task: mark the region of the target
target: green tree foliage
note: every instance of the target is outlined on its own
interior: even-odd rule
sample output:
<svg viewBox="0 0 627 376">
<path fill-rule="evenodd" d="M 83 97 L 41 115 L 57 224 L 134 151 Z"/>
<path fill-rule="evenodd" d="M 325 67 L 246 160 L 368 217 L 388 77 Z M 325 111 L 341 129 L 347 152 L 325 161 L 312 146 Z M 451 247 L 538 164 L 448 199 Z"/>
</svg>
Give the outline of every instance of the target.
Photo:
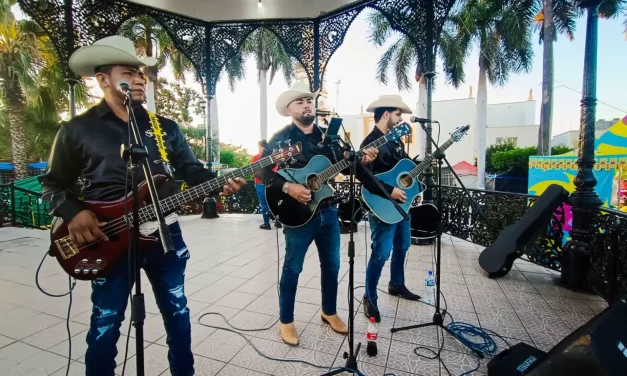
<svg viewBox="0 0 627 376">
<path fill-rule="evenodd" d="M 158 92 L 159 100 L 156 104 L 156 108 L 158 114 L 176 121 L 182 127 L 188 127 L 193 125 L 193 115 L 199 115 L 201 112 L 199 102 L 202 98 L 200 94 L 193 89 L 178 82 L 170 83 L 163 78 L 159 78 Z"/>
<path fill-rule="evenodd" d="M 229 168 L 240 168 L 250 164 L 252 157 L 244 147 L 228 144 L 224 144 L 220 143 L 220 162 L 229 166 Z"/>
<path fill-rule="evenodd" d="M 486 159 L 490 151 L 491 168 L 488 172 L 500 174 L 507 173 L 514 175 L 528 176 L 528 169 L 529 157 L 538 155 L 537 147 L 516 148 L 509 144 L 491 145 L 486 151 Z M 572 150 L 566 146 L 562 145 L 551 147 L 551 155 L 556 155 L 563 154 Z"/>
</svg>

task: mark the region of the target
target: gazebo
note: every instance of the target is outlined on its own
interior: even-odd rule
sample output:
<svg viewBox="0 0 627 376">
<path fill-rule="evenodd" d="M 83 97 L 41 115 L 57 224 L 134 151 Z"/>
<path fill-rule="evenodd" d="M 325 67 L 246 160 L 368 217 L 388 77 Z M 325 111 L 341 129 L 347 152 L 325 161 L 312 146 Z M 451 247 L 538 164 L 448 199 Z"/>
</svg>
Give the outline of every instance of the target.
<svg viewBox="0 0 627 376">
<path fill-rule="evenodd" d="M 376 9 L 388 19 L 392 28 L 406 35 L 417 47 L 419 63 L 427 81 L 427 117 L 431 118 L 431 97 L 437 42 L 445 22 L 456 0 L 289 0 L 133 0 L 17 0 L 21 7 L 50 36 L 62 63 L 69 85 L 73 86 L 80 77 L 74 77 L 67 64 L 70 54 L 78 48 L 105 37 L 116 34 L 124 22 L 139 15 L 149 15 L 166 30 L 175 45 L 194 65 L 198 80 L 207 87 L 207 114 L 221 72 L 225 64 L 238 50 L 247 36 L 256 29 L 262 27 L 274 33 L 283 44 L 287 52 L 303 66 L 312 90 L 320 89 L 328 61 L 342 44 L 348 28 L 357 15 L 366 8 Z M 587 27 L 582 108 L 576 189 L 571 198 L 574 214 L 572 240 L 565 249 L 562 271 L 562 278 L 574 286 L 581 285 L 586 279 L 594 234 L 593 227 L 596 223 L 601 202 L 594 191 L 595 181 L 592 171 L 594 164 L 594 130 L 596 99 L 596 75 L 598 8 L 600 0 L 578 0 L 576 4 L 587 10 Z M 430 169 L 426 175 L 427 190 L 424 195 L 425 202 L 433 200 L 433 174 Z M 211 144 L 211 123 L 207 120 L 208 148 Z M 425 152 L 432 153 L 431 145 L 427 143 Z M 71 93 L 70 103 L 74 103 Z"/>
</svg>

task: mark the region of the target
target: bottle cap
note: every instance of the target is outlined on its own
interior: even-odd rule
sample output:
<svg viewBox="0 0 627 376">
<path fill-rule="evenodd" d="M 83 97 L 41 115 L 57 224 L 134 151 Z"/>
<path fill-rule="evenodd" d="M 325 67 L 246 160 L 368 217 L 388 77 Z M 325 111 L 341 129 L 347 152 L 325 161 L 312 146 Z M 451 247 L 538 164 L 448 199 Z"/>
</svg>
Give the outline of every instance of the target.
<svg viewBox="0 0 627 376">
<path fill-rule="evenodd" d="M 430 269 L 428 272 L 428 275 L 432 275 L 433 273 Z"/>
<path fill-rule="evenodd" d="M 375 321 L 375 317 L 370 317 L 370 319 L 369 319 L 371 323 L 375 323 L 376 319 Z"/>
</svg>

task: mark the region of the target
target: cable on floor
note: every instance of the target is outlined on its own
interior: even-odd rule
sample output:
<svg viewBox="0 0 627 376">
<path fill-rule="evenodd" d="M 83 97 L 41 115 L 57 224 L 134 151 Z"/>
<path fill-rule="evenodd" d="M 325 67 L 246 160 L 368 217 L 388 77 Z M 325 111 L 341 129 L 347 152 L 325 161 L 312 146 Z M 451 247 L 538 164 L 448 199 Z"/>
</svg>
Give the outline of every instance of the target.
<svg viewBox="0 0 627 376">
<path fill-rule="evenodd" d="M 71 310 L 73 299 L 72 292 L 76 285 L 77 280 L 68 275 L 68 292 L 61 294 L 53 294 L 46 291 L 42 288 L 39 282 L 39 275 L 44 261 L 49 254 L 48 250 L 44 255 L 35 273 L 35 280 L 37 288 L 44 294 L 50 297 L 57 298 L 63 297 L 69 295 L 69 301 L 67 314 L 66 321 L 66 327 L 68 338 L 68 361 L 66 369 L 66 376 L 68 376 L 72 359 L 71 355 L 72 353 L 72 344 L 71 339 L 70 320 Z"/>
</svg>

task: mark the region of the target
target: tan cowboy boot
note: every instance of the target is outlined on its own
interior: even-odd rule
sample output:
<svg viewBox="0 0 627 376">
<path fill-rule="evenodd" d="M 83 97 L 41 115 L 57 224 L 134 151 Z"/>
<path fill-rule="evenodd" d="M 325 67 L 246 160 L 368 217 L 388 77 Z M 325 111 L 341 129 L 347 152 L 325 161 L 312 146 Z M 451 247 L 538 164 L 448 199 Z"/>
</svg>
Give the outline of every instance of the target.
<svg viewBox="0 0 627 376">
<path fill-rule="evenodd" d="M 299 339 L 294 322 L 287 324 L 280 323 L 280 331 L 281 337 L 286 344 L 293 346 L 299 346 Z"/>
<path fill-rule="evenodd" d="M 348 329 L 347 327 L 342 320 L 337 314 L 331 315 L 326 315 L 323 311 L 321 314 L 321 318 L 323 322 L 331 326 L 331 327 L 336 333 L 341 334 L 346 334 L 348 333 Z"/>
</svg>

